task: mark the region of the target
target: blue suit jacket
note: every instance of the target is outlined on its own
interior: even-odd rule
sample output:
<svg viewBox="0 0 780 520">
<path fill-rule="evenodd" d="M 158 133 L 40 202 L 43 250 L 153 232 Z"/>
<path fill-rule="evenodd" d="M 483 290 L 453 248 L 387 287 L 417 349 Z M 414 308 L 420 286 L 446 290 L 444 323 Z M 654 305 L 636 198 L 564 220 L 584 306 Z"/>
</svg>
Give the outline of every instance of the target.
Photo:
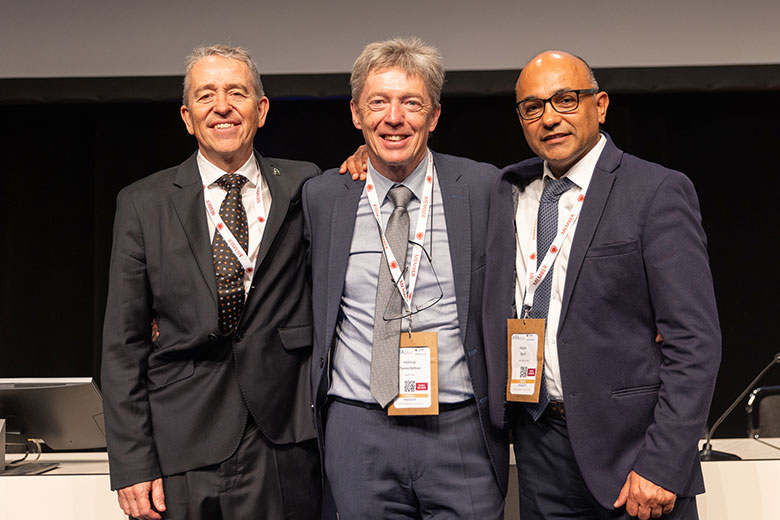
<svg viewBox="0 0 780 520">
<path fill-rule="evenodd" d="M 688 496 L 703 492 L 703 483 L 696 446 L 705 425 L 720 357 L 720 334 L 715 300 L 698 203 L 692 183 L 684 175 L 622 152 L 609 139 L 594 170 L 574 236 L 567 269 L 558 334 L 558 351 L 569 435 L 576 459 L 589 489 L 601 504 L 610 509 L 631 470 L 678 495 Z M 492 189 L 487 251 L 484 320 L 486 355 L 488 360 L 492 419 L 497 426 L 505 424 L 506 344 L 506 319 L 512 315 L 515 255 L 513 185 L 521 189 L 543 173 L 543 162 L 536 158 L 507 167 Z M 657 327 L 665 339 L 661 346 L 654 342 Z"/>
<path fill-rule="evenodd" d="M 508 446 L 504 433 L 492 426 L 488 408 L 486 366 L 482 339 L 481 312 L 485 265 L 485 252 L 490 188 L 498 172 L 494 166 L 461 158 L 434 153 L 433 157 L 442 193 L 455 285 L 460 332 L 481 421 L 484 440 L 502 492 L 506 492 L 508 473 Z M 356 213 L 364 184 L 352 181 L 347 175 L 339 177 L 337 170 L 331 170 L 305 183 L 303 193 L 305 224 L 304 236 L 308 239 L 312 279 L 312 296 L 314 316 L 314 348 L 312 368 L 312 380 L 319 438 L 322 443 L 322 408 L 326 401 L 329 381 L 329 363 L 344 284 Z"/>
</svg>

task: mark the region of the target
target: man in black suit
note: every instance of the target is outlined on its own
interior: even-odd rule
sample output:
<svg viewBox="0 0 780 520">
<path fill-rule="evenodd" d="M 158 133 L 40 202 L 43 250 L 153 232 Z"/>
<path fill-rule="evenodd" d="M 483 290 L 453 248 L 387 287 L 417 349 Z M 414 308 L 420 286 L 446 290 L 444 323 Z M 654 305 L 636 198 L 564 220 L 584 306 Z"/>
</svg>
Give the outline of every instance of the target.
<svg viewBox="0 0 780 520">
<path fill-rule="evenodd" d="M 196 137 L 200 149 L 182 164 L 143 179 L 123 189 L 118 196 L 104 333 L 102 377 L 112 488 L 117 489 L 124 513 L 143 519 L 176 519 L 221 518 L 310 519 L 318 516 L 320 507 L 320 476 L 311 405 L 310 367 L 311 347 L 311 303 L 306 277 L 300 193 L 304 181 L 320 172 L 314 164 L 264 158 L 252 150 L 255 133 L 264 123 L 269 106 L 253 59 L 241 48 L 218 45 L 196 49 L 187 64 L 181 113 L 188 132 Z M 151 340 L 151 319 L 156 318 L 163 335 Z"/>
</svg>

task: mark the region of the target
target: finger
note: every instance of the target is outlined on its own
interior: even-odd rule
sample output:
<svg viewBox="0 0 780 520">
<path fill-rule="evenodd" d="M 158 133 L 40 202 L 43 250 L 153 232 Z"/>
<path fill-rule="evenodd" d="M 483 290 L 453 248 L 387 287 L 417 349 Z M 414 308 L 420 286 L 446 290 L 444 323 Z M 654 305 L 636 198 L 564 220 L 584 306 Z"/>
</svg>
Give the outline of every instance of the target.
<svg viewBox="0 0 780 520">
<path fill-rule="evenodd" d="M 339 168 L 339 173 L 342 174 L 346 173 L 347 171 L 347 161 L 343 161 L 345 162 L 342 162 Z"/>
<path fill-rule="evenodd" d="M 663 506 L 662 510 L 663 514 L 668 514 L 672 512 L 674 508 L 674 502 L 670 503 L 672 504 L 667 504 Z"/>
<path fill-rule="evenodd" d="M 162 479 L 157 479 L 153 480 L 152 487 L 152 494 L 151 494 L 155 509 L 160 512 L 162 512 L 166 510 L 164 492 Z"/>
<path fill-rule="evenodd" d="M 361 181 L 365 181 L 367 177 L 367 163 L 363 163 L 362 169 L 360 173 L 359 177 Z"/>
<path fill-rule="evenodd" d="M 630 498 L 626 500 L 626 512 L 631 516 L 637 517 L 635 516 L 637 516 L 639 512 L 639 508 L 638 503 L 634 500 Z"/>
<path fill-rule="evenodd" d="M 117 494 L 117 495 L 119 506 L 122 510 L 124 514 L 129 515 L 130 515 L 130 510 L 129 505 L 127 499 L 121 491 L 120 490 Z"/>
<path fill-rule="evenodd" d="M 617 499 L 613 505 L 614 508 L 618 508 L 623 506 L 626 502 L 628 495 L 628 483 L 626 483 L 621 490 Z"/>
<path fill-rule="evenodd" d="M 658 518 L 662 517 L 663 511 L 662 507 L 658 506 L 650 508 L 650 511 L 652 518 Z"/>
</svg>

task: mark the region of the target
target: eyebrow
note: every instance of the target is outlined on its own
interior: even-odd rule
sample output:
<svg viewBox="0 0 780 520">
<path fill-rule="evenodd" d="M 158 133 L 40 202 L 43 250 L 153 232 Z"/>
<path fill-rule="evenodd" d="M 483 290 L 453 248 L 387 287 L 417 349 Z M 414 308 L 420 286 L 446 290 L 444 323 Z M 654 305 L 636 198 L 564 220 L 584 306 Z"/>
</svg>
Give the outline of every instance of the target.
<svg viewBox="0 0 780 520">
<path fill-rule="evenodd" d="M 215 84 L 211 83 L 209 84 L 203 85 L 194 89 L 194 92 L 200 92 L 208 90 L 218 90 L 218 88 Z M 243 85 L 239 84 L 232 83 L 234 84 L 229 84 L 224 87 L 226 91 L 227 90 L 239 89 L 240 90 L 249 91 L 248 87 Z"/>
<path fill-rule="evenodd" d="M 528 96 L 524 98 L 517 101 L 519 103 L 526 101 L 533 100 L 539 100 L 544 99 L 536 96 L 535 96 Z M 561 93 L 574 90 L 578 90 L 577 89 L 567 88 L 563 88 L 554 92 L 550 97 L 554 96 Z"/>
</svg>

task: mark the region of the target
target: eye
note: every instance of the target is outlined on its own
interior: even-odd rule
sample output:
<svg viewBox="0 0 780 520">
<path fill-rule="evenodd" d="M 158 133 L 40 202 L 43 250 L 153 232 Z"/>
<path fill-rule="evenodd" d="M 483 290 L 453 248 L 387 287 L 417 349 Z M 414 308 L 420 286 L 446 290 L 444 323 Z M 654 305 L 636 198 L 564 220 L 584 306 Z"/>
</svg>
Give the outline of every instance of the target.
<svg viewBox="0 0 780 520">
<path fill-rule="evenodd" d="M 370 110 L 375 111 L 380 111 L 385 109 L 388 105 L 386 100 L 379 98 L 375 98 L 377 99 L 372 99 L 368 101 L 367 105 Z"/>
<path fill-rule="evenodd" d="M 408 111 L 412 112 L 416 112 L 420 111 L 423 107 L 423 103 L 421 101 L 417 100 L 408 100 L 404 102 L 404 106 Z"/>
<path fill-rule="evenodd" d="M 555 97 L 554 101 L 556 105 L 562 108 L 568 108 L 573 107 L 577 105 L 578 101 L 576 94 L 569 92 L 565 92 L 567 93 L 562 93 Z"/>
<path fill-rule="evenodd" d="M 543 102 L 540 100 L 534 99 L 525 101 L 520 104 L 520 108 L 523 113 L 527 115 L 530 115 L 543 110 Z"/>
<path fill-rule="evenodd" d="M 245 92 L 241 91 L 232 91 L 228 94 L 233 98 L 238 99 L 243 99 L 247 98 L 247 94 Z"/>
</svg>

